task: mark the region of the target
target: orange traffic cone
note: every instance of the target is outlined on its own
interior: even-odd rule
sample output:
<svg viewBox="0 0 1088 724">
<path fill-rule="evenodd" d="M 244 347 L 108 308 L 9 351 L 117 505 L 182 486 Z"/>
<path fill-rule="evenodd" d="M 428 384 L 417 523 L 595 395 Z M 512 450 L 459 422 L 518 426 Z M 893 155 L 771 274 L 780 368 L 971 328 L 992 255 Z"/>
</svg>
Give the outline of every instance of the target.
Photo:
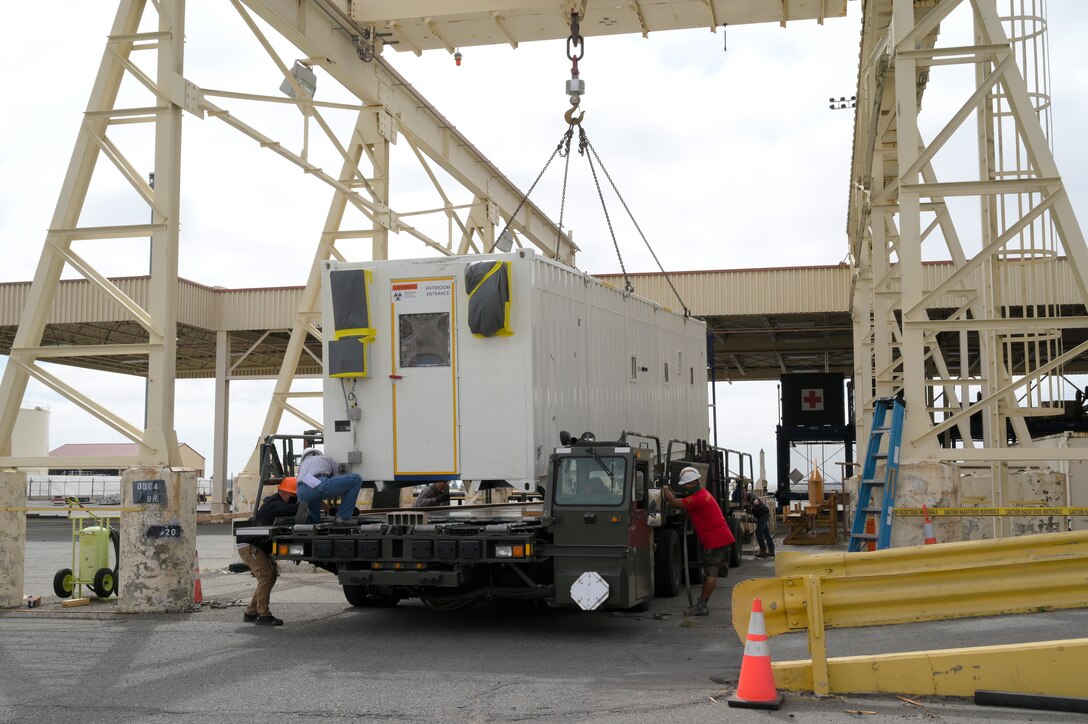
<svg viewBox="0 0 1088 724">
<path fill-rule="evenodd" d="M 923 520 L 924 542 L 925 545 L 934 544 L 938 542 L 935 537 L 933 524 L 929 517 L 926 505 L 923 505 L 924 521 Z"/>
<path fill-rule="evenodd" d="M 755 597 L 749 622 L 747 637 L 738 685 L 735 695 L 727 699 L 728 707 L 776 710 L 780 708 L 785 697 L 781 694 L 777 693 L 771 663 L 761 599 Z"/>
<path fill-rule="evenodd" d="M 865 530 L 865 534 L 876 534 L 876 528 L 875 519 L 872 515 L 866 517 Z M 869 540 L 866 544 L 866 549 L 869 551 L 875 551 L 877 545 L 876 540 Z"/>
<path fill-rule="evenodd" d="M 195 574 L 194 589 L 194 604 L 202 604 L 203 602 L 199 563 L 199 555 L 197 550 L 194 555 L 194 570 Z"/>
</svg>

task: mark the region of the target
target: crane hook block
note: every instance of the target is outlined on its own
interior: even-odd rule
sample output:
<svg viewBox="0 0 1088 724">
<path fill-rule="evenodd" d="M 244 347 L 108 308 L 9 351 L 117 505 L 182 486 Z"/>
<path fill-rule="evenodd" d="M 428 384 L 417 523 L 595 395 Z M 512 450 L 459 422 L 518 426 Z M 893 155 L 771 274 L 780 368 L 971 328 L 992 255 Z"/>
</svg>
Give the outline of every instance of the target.
<svg viewBox="0 0 1088 724">
<path fill-rule="evenodd" d="M 566 111 L 564 117 L 568 125 L 572 126 L 581 124 L 585 114 L 585 110 L 580 110 L 573 107 Z M 579 110 L 579 115 L 575 119 L 574 114 L 576 110 Z"/>
</svg>

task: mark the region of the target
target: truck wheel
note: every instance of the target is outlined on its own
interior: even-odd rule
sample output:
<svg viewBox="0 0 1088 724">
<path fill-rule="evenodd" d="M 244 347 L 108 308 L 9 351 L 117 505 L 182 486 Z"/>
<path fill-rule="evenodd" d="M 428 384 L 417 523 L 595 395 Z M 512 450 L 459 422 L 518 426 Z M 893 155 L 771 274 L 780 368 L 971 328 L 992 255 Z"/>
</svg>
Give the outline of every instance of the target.
<svg viewBox="0 0 1088 724">
<path fill-rule="evenodd" d="M 354 585 L 344 585 L 343 587 L 345 598 L 350 605 L 357 607 L 389 607 L 397 605 L 402 598 L 391 594 L 381 594 L 370 592 L 366 586 L 356 584 Z"/>
<path fill-rule="evenodd" d="M 679 537 L 675 531 L 670 529 L 658 529 L 655 534 L 658 538 L 655 551 L 654 562 L 655 595 L 659 597 L 675 597 L 679 592 L 681 587 L 683 566 L 681 556 Z"/>
<path fill-rule="evenodd" d="M 73 573 L 71 569 L 66 568 L 58 571 L 55 575 L 53 582 L 53 589 L 56 596 L 60 598 L 67 598 L 71 596 L 74 588 L 73 583 Z"/>
<path fill-rule="evenodd" d="M 109 598 L 116 591 L 116 577 L 114 571 L 108 568 L 101 568 L 96 571 L 91 588 L 99 598 Z"/>
<path fill-rule="evenodd" d="M 739 522 L 732 518 L 727 521 L 736 541 L 730 546 L 729 557 L 729 565 L 732 567 L 740 567 L 742 558 L 741 553 L 741 537 L 742 531 Z"/>
</svg>

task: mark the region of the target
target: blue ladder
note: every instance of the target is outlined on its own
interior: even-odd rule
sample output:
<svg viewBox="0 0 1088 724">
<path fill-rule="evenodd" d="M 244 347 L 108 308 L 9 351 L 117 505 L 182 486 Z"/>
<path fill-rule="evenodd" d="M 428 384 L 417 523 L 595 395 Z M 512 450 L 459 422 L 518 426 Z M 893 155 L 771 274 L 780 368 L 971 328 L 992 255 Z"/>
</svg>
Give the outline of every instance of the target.
<svg viewBox="0 0 1088 724">
<path fill-rule="evenodd" d="M 875 540 L 878 551 L 889 548 L 899 464 L 899 455 L 901 443 L 904 413 L 904 403 L 895 397 L 883 397 L 875 399 L 873 417 L 848 549 L 853 552 L 866 550 L 866 543 Z M 865 527 L 868 516 L 878 514 L 879 520 L 876 533 L 865 533 Z M 876 480 L 876 469 L 879 460 L 886 461 L 883 480 Z M 887 414 L 890 409 L 892 415 L 889 423 Z"/>
</svg>

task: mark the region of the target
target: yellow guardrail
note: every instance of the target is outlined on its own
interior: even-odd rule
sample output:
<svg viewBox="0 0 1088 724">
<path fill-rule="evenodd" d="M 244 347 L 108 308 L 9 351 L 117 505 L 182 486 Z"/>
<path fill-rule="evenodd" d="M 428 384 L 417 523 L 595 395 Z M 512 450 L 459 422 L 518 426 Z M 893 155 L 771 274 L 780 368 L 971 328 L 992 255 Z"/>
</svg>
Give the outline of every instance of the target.
<svg viewBox="0 0 1088 724">
<path fill-rule="evenodd" d="M 963 648 L 907 653 L 832 658 L 826 662 L 826 690 L 838 692 L 873 693 L 892 692 L 904 695 L 929 695 L 971 697 L 978 689 L 1074 697 L 1085 697 L 1085 670 L 1088 665 L 1088 639 L 1071 639 L 999 646 Z M 790 661 L 772 664 L 776 686 L 790 691 L 815 691 L 814 669 L 811 661 Z"/>
<path fill-rule="evenodd" d="M 983 565 L 1018 565 L 1031 561 L 1073 557 L 1088 558 L 1088 531 L 1074 531 L 988 540 L 944 543 L 924 546 L 914 546 L 862 552 L 836 552 L 812 554 L 786 551 L 777 554 L 775 561 L 775 573 L 780 576 L 818 575 L 825 578 L 832 577 L 916 572 L 960 568 Z"/>
<path fill-rule="evenodd" d="M 1088 557 L 1069 558 L 1026 562 L 1018 565 L 999 564 L 942 570 L 824 578 L 816 575 L 744 580 L 733 588 L 733 624 L 742 641 L 746 636 L 752 598 L 761 597 L 768 636 L 808 628 L 808 612 L 813 596 L 806 588 L 808 579 L 817 580 L 825 627 L 831 628 L 854 627 L 985 616 L 1029 611 L 1088 607 Z"/>
<path fill-rule="evenodd" d="M 776 683 L 783 688 L 810 689 L 817 693 L 875 691 L 921 694 L 959 695 L 948 674 L 958 666 L 965 666 L 963 649 L 944 657 L 944 652 L 924 652 L 853 658 L 870 662 L 868 668 L 848 659 L 827 659 L 825 628 L 854 627 L 983 616 L 1021 612 L 1088 607 L 1088 531 L 922 546 L 865 553 L 782 556 L 776 568 L 801 574 L 743 581 L 734 587 L 732 596 L 733 626 L 742 641 L 746 636 L 752 598 L 761 597 L 768 636 L 807 629 L 812 660 L 774 665 Z M 1052 677 L 1055 683 L 1044 691 L 1065 696 L 1070 671 L 1074 670 L 1079 683 L 1088 664 L 1088 643 L 1073 642 Z M 977 652 L 986 659 L 996 681 L 1026 663 L 1015 658 L 1025 651 L 1004 645 Z M 1042 653 L 1032 653 L 1027 661 L 1049 670 L 1044 646 Z M 1016 686 L 978 686 L 984 688 L 1027 691 Z M 887 671 L 910 672 L 890 677 Z M 1068 657 L 1082 665 L 1073 668 Z"/>
</svg>

